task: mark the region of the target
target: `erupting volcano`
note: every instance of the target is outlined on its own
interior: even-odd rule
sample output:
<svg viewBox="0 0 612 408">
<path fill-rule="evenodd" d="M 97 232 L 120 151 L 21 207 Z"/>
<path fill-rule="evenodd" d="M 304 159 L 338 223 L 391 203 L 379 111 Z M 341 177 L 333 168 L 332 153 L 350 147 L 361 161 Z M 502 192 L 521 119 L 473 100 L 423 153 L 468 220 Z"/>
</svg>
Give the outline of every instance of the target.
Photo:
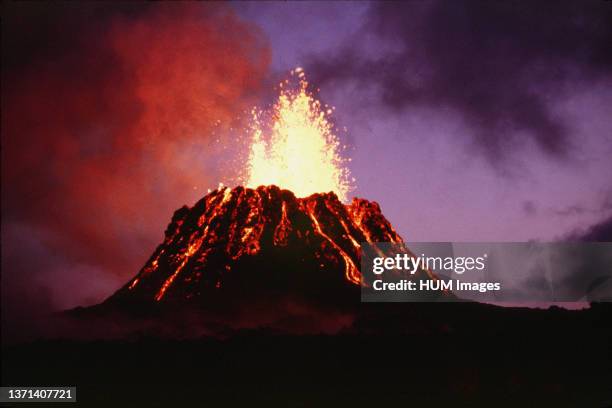
<svg viewBox="0 0 612 408">
<path fill-rule="evenodd" d="M 245 294 L 255 286 L 266 286 L 271 293 L 276 290 L 302 292 L 320 290 L 324 287 L 338 294 L 338 290 L 351 291 L 360 284 L 359 259 L 360 242 L 401 242 L 401 238 L 381 213 L 378 204 L 355 198 L 350 205 L 341 204 L 335 193 L 317 193 L 305 198 L 296 198 L 292 192 L 273 186 L 262 186 L 255 189 L 240 187 L 232 189 L 226 187 L 213 191 L 190 208 L 184 207 L 176 211 L 165 233 L 165 239 L 139 273 L 112 297 L 110 301 L 126 298 L 163 302 L 196 299 L 201 296 L 209 297 L 212 292 L 236 292 Z"/>
<path fill-rule="evenodd" d="M 222 293 L 239 293 L 244 296 L 255 287 L 268 293 L 279 292 L 325 296 L 323 288 L 333 297 L 341 297 L 341 293 L 354 293 L 361 283 L 359 267 L 361 242 L 401 242 L 401 238 L 382 214 L 378 203 L 356 198 L 349 204 L 344 204 L 351 186 L 347 162 L 340 154 L 340 143 L 328 118 L 333 109 L 322 110 L 321 104 L 307 89 L 308 85 L 301 68 L 291 72 L 298 80 L 298 86 L 291 90 L 289 81 L 282 82 L 280 96 L 272 111 L 271 126 L 262 126 L 262 112 L 253 111 L 253 131 L 244 184 L 249 187 L 223 187 L 211 192 L 190 208 L 186 206 L 176 211 L 165 233 L 165 238 L 139 273 L 106 302 L 137 300 L 162 303 L 208 300 Z"/>
</svg>

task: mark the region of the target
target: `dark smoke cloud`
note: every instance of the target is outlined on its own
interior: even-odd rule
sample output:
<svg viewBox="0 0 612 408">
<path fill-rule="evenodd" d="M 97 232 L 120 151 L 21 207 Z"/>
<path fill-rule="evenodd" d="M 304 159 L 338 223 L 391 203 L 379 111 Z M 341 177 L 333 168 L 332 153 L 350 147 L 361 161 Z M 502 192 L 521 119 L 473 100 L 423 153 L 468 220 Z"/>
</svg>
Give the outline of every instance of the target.
<svg viewBox="0 0 612 408">
<path fill-rule="evenodd" d="M 361 32 L 340 51 L 311 61 L 308 70 L 314 81 L 322 88 L 329 82 L 350 81 L 364 87 L 373 86 L 377 88 L 382 108 L 396 111 L 411 106 L 426 106 L 440 110 L 449 109 L 460 114 L 472 131 L 474 142 L 494 161 L 513 149 L 504 149 L 520 142 L 533 142 L 543 151 L 554 157 L 565 157 L 574 144 L 563 121 L 550 108 L 551 97 L 557 92 L 570 91 L 572 87 L 587 81 L 612 78 L 612 3 L 603 1 L 524 2 L 520 1 L 431 1 L 427 2 L 379 2 L 372 4 Z"/>
<path fill-rule="evenodd" d="M 573 294 L 582 296 L 586 293 L 586 301 L 611 301 L 612 287 L 612 272 L 609 267 L 612 257 L 609 251 L 604 251 L 595 243 L 612 243 L 612 216 L 608 216 L 600 221 L 584 229 L 577 230 L 563 237 L 560 241 L 594 243 L 589 247 L 582 247 L 569 244 L 565 250 L 556 255 L 563 261 L 557 261 L 562 267 L 554 273 L 560 275 L 555 278 L 555 289 L 569 298 Z"/>
<path fill-rule="evenodd" d="M 605 219 L 591 226 L 583 231 L 575 232 L 569 236 L 569 240 L 591 242 L 612 242 L 612 216 L 610 216 Z"/>
<path fill-rule="evenodd" d="M 257 29 L 239 20 L 224 4 L 180 3 L 11 3 L 3 3 L 2 38 L 2 266 L 3 313 L 26 313 L 31 306 L 38 311 L 102 299 L 110 289 L 132 276 L 163 237 L 163 229 L 174 210 L 202 195 L 202 188 L 218 183 L 218 174 L 206 174 L 202 156 L 211 142 L 211 132 L 223 133 L 243 111 L 252 105 L 268 66 L 269 50 Z"/>
</svg>

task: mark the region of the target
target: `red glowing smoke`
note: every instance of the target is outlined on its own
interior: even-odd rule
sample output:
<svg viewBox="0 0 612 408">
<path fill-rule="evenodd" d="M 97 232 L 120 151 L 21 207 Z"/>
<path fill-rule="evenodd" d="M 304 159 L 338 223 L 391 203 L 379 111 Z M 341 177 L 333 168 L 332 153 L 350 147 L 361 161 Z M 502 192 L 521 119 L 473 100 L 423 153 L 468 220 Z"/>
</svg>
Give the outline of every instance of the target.
<svg viewBox="0 0 612 408">
<path fill-rule="evenodd" d="M 3 34 L 2 141 L 2 162 L 3 266 L 6 280 L 23 303 L 29 289 L 27 282 L 39 284 L 54 296 L 74 278 L 69 275 L 83 266 L 111 273 L 120 283 L 138 270 L 163 233 L 168 213 L 202 195 L 219 177 L 206 172 L 204 161 L 213 131 L 221 133 L 250 106 L 268 67 L 269 52 L 257 29 L 240 21 L 225 4 L 168 3 L 109 6 L 61 5 L 46 15 L 45 4 L 13 5 L 9 12 L 10 24 Z M 74 286 L 62 295 L 77 303 L 83 300 Z M 35 247 L 56 255 L 45 260 L 30 252 Z M 99 295 L 109 292 L 105 287 Z M 43 30 L 37 24 L 47 24 Z"/>
</svg>

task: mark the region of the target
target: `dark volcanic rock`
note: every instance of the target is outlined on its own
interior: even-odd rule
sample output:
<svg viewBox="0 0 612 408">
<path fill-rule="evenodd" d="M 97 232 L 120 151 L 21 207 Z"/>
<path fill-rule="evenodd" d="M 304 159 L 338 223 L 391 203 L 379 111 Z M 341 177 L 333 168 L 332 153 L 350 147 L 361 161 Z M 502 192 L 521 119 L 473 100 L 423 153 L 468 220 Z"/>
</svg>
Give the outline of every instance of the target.
<svg viewBox="0 0 612 408">
<path fill-rule="evenodd" d="M 377 203 L 355 198 L 350 205 L 342 204 L 334 193 L 314 194 L 305 198 L 296 198 L 292 192 L 274 186 L 262 187 L 255 189 L 239 187 L 233 189 L 223 188 L 210 193 L 190 208 L 185 206 L 176 211 L 166 231 L 164 240 L 137 275 L 104 303 L 108 305 L 157 303 L 162 304 L 207 303 L 250 300 L 256 302 L 271 296 L 304 298 L 317 303 L 344 302 L 347 297 L 358 300 L 360 276 L 359 267 L 359 251 L 361 242 L 401 242 L 401 238 L 383 216 Z"/>
</svg>

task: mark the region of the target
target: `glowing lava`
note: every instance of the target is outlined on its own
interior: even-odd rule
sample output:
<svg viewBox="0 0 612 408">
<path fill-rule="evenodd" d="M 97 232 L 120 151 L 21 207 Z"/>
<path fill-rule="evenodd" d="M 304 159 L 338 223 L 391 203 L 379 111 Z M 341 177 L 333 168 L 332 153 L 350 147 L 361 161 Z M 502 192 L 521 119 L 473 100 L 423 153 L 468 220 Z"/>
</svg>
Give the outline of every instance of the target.
<svg viewBox="0 0 612 408">
<path fill-rule="evenodd" d="M 263 280 L 271 287 L 296 287 L 300 293 L 308 288 L 318 293 L 323 287 L 340 289 L 364 284 L 359 270 L 362 242 L 381 242 L 402 243 L 401 238 L 382 214 L 377 203 L 355 198 L 348 205 L 347 196 L 352 186 L 346 160 L 340 154 L 340 144 L 329 119 L 331 109 L 324 109 L 308 90 L 308 84 L 300 68 L 291 73 L 298 78 L 298 86 L 292 88 L 289 81 L 282 82 L 280 95 L 270 117 L 263 117 L 261 112 L 253 111 L 253 137 L 247 162 L 246 188 L 241 185 L 233 189 L 223 187 L 211 192 L 192 207 L 183 207 L 175 213 L 165 233 L 165 239 L 141 271 L 113 297 L 133 296 L 156 300 L 203 298 L 219 290 L 249 290 Z M 423 271 L 432 277 L 431 271 Z"/>
<path fill-rule="evenodd" d="M 350 204 L 343 204 L 334 193 L 317 193 L 304 198 L 297 198 L 292 192 L 273 186 L 262 186 L 255 189 L 240 187 L 232 189 L 224 187 L 211 192 L 192 207 L 183 207 L 176 212 L 166 230 L 164 240 L 141 270 L 117 295 L 121 297 L 128 293 L 159 301 L 169 298 L 180 299 L 196 298 L 210 290 L 216 291 L 246 280 L 252 284 L 260 279 L 275 287 L 268 279 L 285 280 L 283 284 L 302 280 L 301 289 L 306 282 L 317 282 L 315 287 L 349 283 L 349 286 L 361 284 L 361 274 L 359 270 L 361 242 L 402 242 L 401 238 L 382 214 L 378 204 L 365 200 L 354 198 Z M 311 276 L 319 277 L 311 281 Z"/>
<path fill-rule="evenodd" d="M 328 118 L 333 109 L 323 109 L 320 102 L 308 91 L 308 83 L 300 67 L 290 73 L 297 77 L 299 82 L 297 89 L 289 89 L 290 81 L 281 82 L 281 93 L 272 113 L 272 124 L 267 128 L 262 125 L 262 112 L 253 111 L 253 137 L 247 167 L 246 186 L 253 188 L 263 185 L 275 185 L 293 191 L 298 198 L 321 192 L 334 192 L 342 202 L 346 202 L 348 194 L 352 188 L 349 171 L 346 165 L 349 160 L 340 155 L 341 145 Z"/>
</svg>

